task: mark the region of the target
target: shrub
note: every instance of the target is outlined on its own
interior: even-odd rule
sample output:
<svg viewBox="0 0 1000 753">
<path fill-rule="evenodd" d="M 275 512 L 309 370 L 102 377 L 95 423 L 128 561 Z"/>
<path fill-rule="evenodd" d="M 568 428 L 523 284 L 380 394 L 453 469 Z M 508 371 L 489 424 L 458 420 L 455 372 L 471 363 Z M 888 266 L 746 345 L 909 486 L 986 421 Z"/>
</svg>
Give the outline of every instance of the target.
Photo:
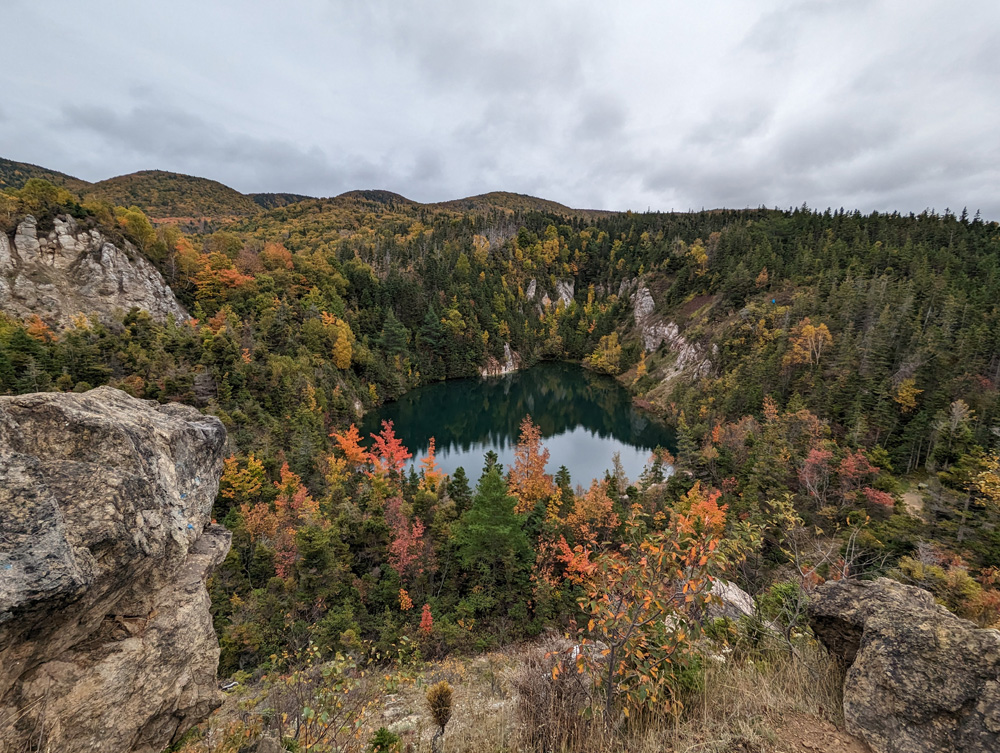
<svg viewBox="0 0 1000 753">
<path fill-rule="evenodd" d="M 593 729 L 592 719 L 584 714 L 592 702 L 589 676 L 576 672 L 571 662 L 541 648 L 530 651 L 510 681 L 517 694 L 516 712 L 523 749 L 541 751 L 564 750 L 584 750 Z M 554 672 L 553 668 L 562 668 Z"/>
<path fill-rule="evenodd" d="M 450 684 L 446 680 L 437 683 L 429 688 L 426 695 L 427 704 L 433 721 L 442 732 L 450 720 L 452 711 L 453 690 Z"/>
<path fill-rule="evenodd" d="M 401 738 L 384 727 L 380 727 L 369 741 L 369 753 L 394 753 L 400 749 Z"/>
</svg>

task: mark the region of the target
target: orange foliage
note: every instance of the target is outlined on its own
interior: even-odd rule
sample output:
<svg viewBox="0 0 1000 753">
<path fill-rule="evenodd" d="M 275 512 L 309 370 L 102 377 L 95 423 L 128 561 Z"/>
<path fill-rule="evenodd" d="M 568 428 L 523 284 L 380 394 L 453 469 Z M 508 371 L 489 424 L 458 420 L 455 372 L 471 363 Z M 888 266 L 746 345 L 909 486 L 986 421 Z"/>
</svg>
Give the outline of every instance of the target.
<svg viewBox="0 0 1000 753">
<path fill-rule="evenodd" d="M 583 643 L 603 643 L 600 660 L 587 651 L 576 656 L 578 671 L 589 669 L 605 690 L 606 713 L 610 715 L 620 699 L 625 713 L 651 706 L 669 707 L 675 704 L 672 671 L 684 662 L 695 636 L 688 634 L 699 624 L 696 620 L 670 619 L 670 615 L 697 617 L 711 598 L 712 573 L 724 563 L 718 546 L 725 525 L 726 507 L 718 505 L 719 492 L 713 490 L 705 493 L 697 482 L 678 504 L 679 509 L 667 531 L 647 533 L 638 505 L 633 507 L 626 525 L 626 541 L 616 550 L 597 552 L 579 544 L 571 550 L 563 539 L 560 543 L 567 576 L 584 590 L 579 602 L 581 609 L 588 617 Z"/>
<path fill-rule="evenodd" d="M 281 243 L 267 243 L 260 255 L 260 260 L 265 268 L 269 270 L 284 269 L 293 269 L 294 266 L 291 252 Z"/>
<path fill-rule="evenodd" d="M 545 473 L 550 451 L 541 447 L 541 429 L 533 424 L 530 415 L 526 415 L 520 426 L 520 437 L 515 452 L 515 458 L 510 474 L 511 493 L 519 499 L 514 511 L 520 514 L 527 512 L 539 502 L 547 499 L 556 491 L 551 474 Z"/>
<path fill-rule="evenodd" d="M 309 523 L 316 524 L 319 520 L 319 503 L 309 495 L 299 476 L 290 470 L 287 462 L 282 465 L 280 472 L 280 481 L 274 483 L 279 492 L 278 496 L 275 502 L 275 508 L 283 522 L 294 523 Z"/>
<path fill-rule="evenodd" d="M 405 465 L 405 461 L 413 456 L 403 445 L 395 435 L 392 421 L 381 421 L 382 429 L 378 435 L 372 433 L 373 444 L 370 456 L 374 466 L 374 475 L 386 475 L 390 473 L 401 473 Z"/>
<path fill-rule="evenodd" d="M 361 436 L 356 426 L 352 423 L 348 430 L 342 434 L 337 432 L 329 434 L 335 441 L 338 447 L 343 453 L 347 461 L 352 465 L 358 467 L 366 465 L 370 462 L 371 458 L 370 454 L 361 444 Z"/>
<path fill-rule="evenodd" d="M 436 488 L 438 483 L 445 475 L 437 464 L 436 457 L 435 439 L 432 436 L 429 441 L 429 447 L 426 456 L 420 460 L 420 465 L 422 470 L 423 476 L 422 486 L 432 491 Z"/>
<path fill-rule="evenodd" d="M 55 341 L 56 337 L 49 326 L 36 314 L 32 314 L 27 320 L 27 334 L 34 339 L 43 342 L 51 342 Z"/>
<path fill-rule="evenodd" d="M 263 538 L 271 539 L 275 536 L 279 523 L 277 516 L 266 502 L 260 502 L 254 505 L 245 502 L 240 505 L 240 512 L 243 519 L 244 526 L 250 537 L 251 541 L 255 543 Z"/>
<path fill-rule="evenodd" d="M 413 608 L 413 603 L 411 598 L 406 590 L 400 587 L 399 591 L 400 611 L 408 611 Z"/>
<path fill-rule="evenodd" d="M 603 481 L 594 480 L 589 490 L 582 496 L 575 497 L 573 510 L 567 517 L 566 522 L 573 534 L 576 541 L 596 541 L 602 537 L 606 537 L 621 524 L 619 518 L 613 509 L 613 501 L 607 493 L 607 484 Z"/>
</svg>

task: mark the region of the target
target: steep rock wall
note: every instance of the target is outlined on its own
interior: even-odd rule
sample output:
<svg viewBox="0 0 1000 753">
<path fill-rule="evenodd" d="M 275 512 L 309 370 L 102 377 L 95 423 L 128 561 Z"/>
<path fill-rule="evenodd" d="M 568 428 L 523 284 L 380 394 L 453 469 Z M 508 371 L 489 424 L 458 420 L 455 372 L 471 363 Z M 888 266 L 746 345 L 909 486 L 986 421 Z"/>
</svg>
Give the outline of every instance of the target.
<svg viewBox="0 0 1000 753">
<path fill-rule="evenodd" d="M 5 233 L 0 232 L 0 310 L 22 318 L 35 314 L 52 326 L 67 326 L 73 316 L 80 314 L 96 314 L 107 321 L 116 311 L 129 311 L 133 306 L 148 311 L 153 318 L 162 322 L 172 315 L 179 321 L 189 318 L 158 271 L 127 242 L 122 249 L 110 241 L 98 229 L 82 229 L 75 219 L 67 215 L 57 217 L 50 233 L 40 233 L 36 219 L 29 214 L 18 225 L 12 241 Z"/>
<path fill-rule="evenodd" d="M 633 308 L 633 316 L 636 328 L 642 340 L 644 349 L 648 352 L 655 350 L 665 343 L 676 356 L 673 372 L 666 378 L 671 379 L 682 374 L 692 377 L 708 376 L 712 368 L 711 356 L 699 344 L 690 342 L 681 334 L 679 326 L 673 322 L 666 322 L 654 312 L 655 304 L 651 291 L 636 281 L 636 289 L 630 298 Z M 632 286 L 623 282 L 619 291 L 620 296 L 628 292 Z"/>
</svg>

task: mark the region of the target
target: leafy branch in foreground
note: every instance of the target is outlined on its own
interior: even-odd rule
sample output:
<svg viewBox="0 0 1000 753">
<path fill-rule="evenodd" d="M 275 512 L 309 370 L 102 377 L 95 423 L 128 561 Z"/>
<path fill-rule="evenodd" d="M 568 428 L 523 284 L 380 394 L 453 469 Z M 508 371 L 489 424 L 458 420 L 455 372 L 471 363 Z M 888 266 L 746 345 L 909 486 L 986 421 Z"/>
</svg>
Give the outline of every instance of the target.
<svg viewBox="0 0 1000 753">
<path fill-rule="evenodd" d="M 680 703 L 676 695 L 676 677 L 690 659 L 693 640 L 700 630 L 697 619 L 711 599 L 712 576 L 725 564 L 719 545 L 725 527 L 726 505 L 718 505 L 719 491 L 704 491 L 698 483 L 681 500 L 664 530 L 649 530 L 638 505 L 633 506 L 625 525 L 624 544 L 604 551 L 581 544 L 572 549 L 563 542 L 563 557 L 569 577 L 584 589 L 578 604 L 588 619 L 581 649 L 576 651 L 577 672 L 590 671 L 596 684 L 604 688 L 605 720 L 609 724 L 618 705 L 626 718 L 636 711 L 658 707 L 678 710 Z M 651 520 L 654 527 L 664 523 L 661 515 Z"/>
</svg>

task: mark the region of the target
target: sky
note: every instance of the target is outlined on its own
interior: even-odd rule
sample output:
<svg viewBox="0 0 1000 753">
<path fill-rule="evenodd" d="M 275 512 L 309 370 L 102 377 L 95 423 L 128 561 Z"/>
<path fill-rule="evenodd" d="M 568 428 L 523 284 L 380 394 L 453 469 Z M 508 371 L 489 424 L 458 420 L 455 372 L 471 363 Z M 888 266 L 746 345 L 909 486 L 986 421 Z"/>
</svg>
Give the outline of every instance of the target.
<svg viewBox="0 0 1000 753">
<path fill-rule="evenodd" d="M 351 189 L 382 188 L 428 203 L 498 190 L 531 194 L 579 208 L 678 210 L 725 207 L 825 207 L 899 212 L 981 210 L 985 218 L 1000 219 L 1000 3 L 995 0 L 661 0 L 650 1 L 470 0 L 168 0 L 0 0 L 5 31 L 0 72 L 0 155 L 95 181 L 143 169 L 162 169 L 213 178 L 244 192 L 275 191 L 328 197 Z"/>
</svg>

